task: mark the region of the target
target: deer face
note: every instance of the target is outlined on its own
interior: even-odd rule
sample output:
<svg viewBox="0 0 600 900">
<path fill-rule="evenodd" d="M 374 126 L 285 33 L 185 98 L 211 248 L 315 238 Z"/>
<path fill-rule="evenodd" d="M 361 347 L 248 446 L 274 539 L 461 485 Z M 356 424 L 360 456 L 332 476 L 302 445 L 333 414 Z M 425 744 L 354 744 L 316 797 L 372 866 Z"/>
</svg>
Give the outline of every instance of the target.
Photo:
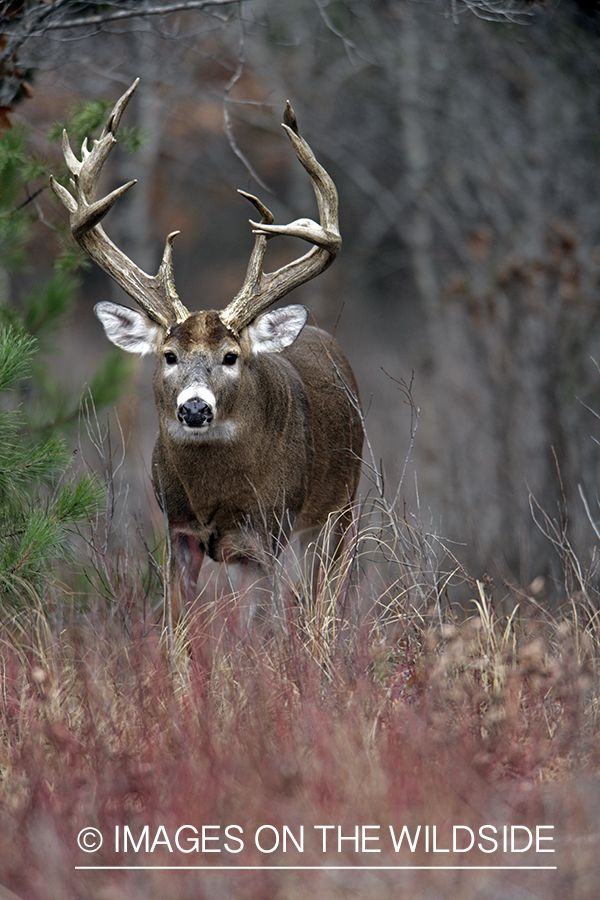
<svg viewBox="0 0 600 900">
<path fill-rule="evenodd" d="M 111 341 L 126 351 L 143 355 L 153 352 L 157 360 L 154 376 L 154 387 L 156 403 L 162 425 L 174 441 L 190 441 L 220 438 L 228 440 L 234 436 L 242 416 L 251 417 L 251 408 L 240 408 L 240 394 L 245 398 L 243 406 L 248 406 L 248 384 L 254 377 L 253 358 L 263 353 L 278 353 L 295 341 L 304 326 L 308 314 L 305 307 L 295 305 L 265 313 L 235 336 L 222 322 L 217 311 L 198 312 L 167 329 L 138 312 L 116 304 L 104 302 L 94 308 Z"/>
<path fill-rule="evenodd" d="M 231 430 L 230 418 L 240 387 L 245 362 L 242 344 L 221 322 L 215 312 L 191 314 L 184 322 L 176 324 L 164 334 L 158 349 L 154 383 L 157 406 L 162 414 L 164 424 L 172 438 L 179 440 L 191 440 L 228 434 Z"/>
</svg>

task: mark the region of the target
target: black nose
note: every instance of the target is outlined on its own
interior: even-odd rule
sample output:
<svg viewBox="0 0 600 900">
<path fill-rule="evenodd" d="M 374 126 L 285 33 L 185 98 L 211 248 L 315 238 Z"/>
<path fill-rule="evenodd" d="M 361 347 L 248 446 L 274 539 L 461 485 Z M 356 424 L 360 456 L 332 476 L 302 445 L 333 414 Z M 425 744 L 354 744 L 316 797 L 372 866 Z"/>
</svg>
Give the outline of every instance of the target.
<svg viewBox="0 0 600 900">
<path fill-rule="evenodd" d="M 204 401 L 198 398 L 190 398 L 180 405 L 177 412 L 179 421 L 191 428 L 198 428 L 211 422 L 213 418 L 213 412 L 210 406 Z"/>
</svg>

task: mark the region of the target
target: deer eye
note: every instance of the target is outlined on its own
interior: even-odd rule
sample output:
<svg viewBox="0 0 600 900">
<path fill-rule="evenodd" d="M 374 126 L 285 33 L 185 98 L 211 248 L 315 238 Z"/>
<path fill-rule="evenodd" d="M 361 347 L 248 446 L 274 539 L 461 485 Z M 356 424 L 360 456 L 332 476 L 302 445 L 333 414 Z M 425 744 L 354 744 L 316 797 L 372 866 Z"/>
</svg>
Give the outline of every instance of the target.
<svg viewBox="0 0 600 900">
<path fill-rule="evenodd" d="M 222 365 L 229 366 L 233 366 L 236 362 L 238 358 L 238 354 L 234 352 L 227 352 L 223 358 Z"/>
<path fill-rule="evenodd" d="M 175 365 L 177 362 L 177 357 L 174 352 L 168 351 L 164 353 L 164 356 L 165 360 L 168 365 Z"/>
</svg>

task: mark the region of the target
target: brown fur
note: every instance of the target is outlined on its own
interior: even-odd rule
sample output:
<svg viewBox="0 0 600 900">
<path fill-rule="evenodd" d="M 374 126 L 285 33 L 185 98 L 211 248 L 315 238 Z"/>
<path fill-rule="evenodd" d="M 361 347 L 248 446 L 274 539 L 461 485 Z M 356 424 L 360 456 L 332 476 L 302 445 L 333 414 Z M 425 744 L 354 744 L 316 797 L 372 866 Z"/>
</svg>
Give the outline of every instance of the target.
<svg viewBox="0 0 600 900">
<path fill-rule="evenodd" d="M 166 515 L 171 537 L 174 573 L 184 570 L 183 591 L 191 599 L 204 554 L 218 561 L 249 563 L 264 567 L 265 553 L 277 553 L 293 532 L 324 526 L 330 513 L 348 506 L 355 496 L 360 475 L 363 435 L 360 417 L 347 392 L 358 398 L 357 386 L 349 364 L 333 337 L 315 328 L 305 327 L 293 345 L 280 352 L 252 355 L 245 332 L 237 340 L 220 322 L 216 313 L 197 313 L 171 330 L 161 348 L 154 381 L 160 428 L 153 456 L 153 481 L 157 498 Z M 160 358 L 167 347 L 186 359 L 186 367 L 201 366 L 204 373 L 212 371 L 212 361 L 234 346 L 240 354 L 241 374 L 234 395 L 223 400 L 224 414 L 236 428 L 234 439 L 184 442 L 174 439 L 168 428 L 176 413 L 172 390 L 166 390 Z"/>
</svg>

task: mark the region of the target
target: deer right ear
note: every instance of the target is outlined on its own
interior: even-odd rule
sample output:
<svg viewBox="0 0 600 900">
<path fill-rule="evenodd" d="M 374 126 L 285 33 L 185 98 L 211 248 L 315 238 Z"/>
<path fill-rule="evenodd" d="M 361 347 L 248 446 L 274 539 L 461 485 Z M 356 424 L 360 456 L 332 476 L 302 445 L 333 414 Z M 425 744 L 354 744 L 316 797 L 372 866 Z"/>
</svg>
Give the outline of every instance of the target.
<svg viewBox="0 0 600 900">
<path fill-rule="evenodd" d="M 111 302 L 102 302 L 95 305 L 94 312 L 101 322 L 109 340 L 117 346 L 128 352 L 143 355 L 155 352 L 156 346 L 164 331 L 162 327 L 137 311 Z"/>
<path fill-rule="evenodd" d="M 306 307 L 299 305 L 291 305 L 261 314 L 248 329 L 253 353 L 276 353 L 293 344 L 304 327 L 308 317 L 308 311 Z"/>
</svg>

